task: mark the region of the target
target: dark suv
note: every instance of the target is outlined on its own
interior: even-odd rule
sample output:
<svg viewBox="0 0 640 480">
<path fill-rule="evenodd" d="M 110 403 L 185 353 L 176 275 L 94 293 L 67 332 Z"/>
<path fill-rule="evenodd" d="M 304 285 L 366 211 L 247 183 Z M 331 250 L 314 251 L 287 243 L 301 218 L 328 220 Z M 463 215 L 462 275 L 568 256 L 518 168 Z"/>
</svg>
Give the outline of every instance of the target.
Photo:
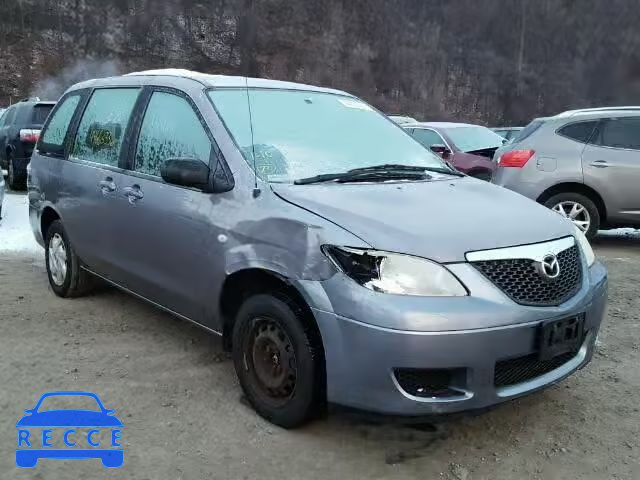
<svg viewBox="0 0 640 480">
<path fill-rule="evenodd" d="M 49 113 L 56 102 L 43 102 L 36 98 L 23 100 L 8 108 L 0 120 L 0 166 L 8 171 L 8 185 L 15 190 L 24 189 L 26 185 L 26 168 L 35 145 L 39 137 L 40 131 Z"/>
</svg>

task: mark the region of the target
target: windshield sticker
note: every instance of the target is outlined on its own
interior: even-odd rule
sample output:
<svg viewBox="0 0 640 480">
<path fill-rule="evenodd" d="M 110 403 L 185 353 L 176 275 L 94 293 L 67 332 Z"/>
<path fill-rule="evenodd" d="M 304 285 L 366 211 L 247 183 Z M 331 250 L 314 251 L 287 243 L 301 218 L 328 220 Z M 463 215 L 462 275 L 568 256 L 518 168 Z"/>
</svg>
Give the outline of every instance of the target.
<svg viewBox="0 0 640 480">
<path fill-rule="evenodd" d="M 365 103 L 354 100 L 346 99 L 339 99 L 339 102 L 343 105 L 348 108 L 357 109 L 367 111 L 373 111 L 373 109 Z"/>
</svg>

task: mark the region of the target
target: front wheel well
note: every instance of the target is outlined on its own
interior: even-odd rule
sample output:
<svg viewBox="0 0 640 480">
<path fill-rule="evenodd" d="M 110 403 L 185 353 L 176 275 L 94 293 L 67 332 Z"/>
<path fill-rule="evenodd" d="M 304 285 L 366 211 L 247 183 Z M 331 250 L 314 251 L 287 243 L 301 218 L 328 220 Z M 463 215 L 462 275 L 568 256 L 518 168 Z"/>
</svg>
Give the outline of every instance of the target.
<svg viewBox="0 0 640 480">
<path fill-rule="evenodd" d="M 607 214 L 605 204 L 602 198 L 595 190 L 588 186 L 581 183 L 562 183 L 546 189 L 537 199 L 537 202 L 543 204 L 550 198 L 561 193 L 576 193 L 584 195 L 594 202 L 600 215 L 601 223 L 605 223 Z"/>
<path fill-rule="evenodd" d="M 245 300 L 254 294 L 284 294 L 295 302 L 302 310 L 304 314 L 304 320 L 311 328 L 318 346 L 322 351 L 324 361 L 324 352 L 320 332 L 311 309 L 302 295 L 291 283 L 287 278 L 277 273 L 257 268 L 252 268 L 239 271 L 227 276 L 223 285 L 220 297 L 220 310 L 223 320 L 223 341 L 225 349 L 231 350 L 232 335 L 233 327 L 237 313 Z"/>
<path fill-rule="evenodd" d="M 50 226 L 55 220 L 59 220 L 60 218 L 56 211 L 50 207 L 46 207 L 43 211 L 41 215 L 40 224 L 40 229 L 43 241 L 47 242 L 46 241 L 46 237 L 47 231 Z"/>
</svg>

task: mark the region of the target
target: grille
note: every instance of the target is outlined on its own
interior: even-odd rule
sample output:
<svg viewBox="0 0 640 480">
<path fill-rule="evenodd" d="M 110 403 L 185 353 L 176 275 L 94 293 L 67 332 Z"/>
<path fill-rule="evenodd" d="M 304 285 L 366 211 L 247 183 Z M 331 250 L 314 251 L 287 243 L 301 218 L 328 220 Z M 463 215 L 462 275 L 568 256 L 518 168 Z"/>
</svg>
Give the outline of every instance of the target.
<svg viewBox="0 0 640 480">
<path fill-rule="evenodd" d="M 576 294 L 582 284 L 582 269 L 578 247 L 575 245 L 557 254 L 557 258 L 560 266 L 560 275 L 555 279 L 548 279 L 543 277 L 536 267 L 536 262 L 530 259 L 509 259 L 472 262 L 475 267 L 503 291 L 508 296 L 517 303 L 524 305 L 541 306 L 555 306 L 564 302 Z"/>
<path fill-rule="evenodd" d="M 402 368 L 394 370 L 394 374 L 398 383 L 403 390 L 409 394 L 418 397 L 443 397 L 462 396 L 462 392 L 451 387 L 453 378 L 465 373 L 457 370 L 437 369 L 415 369 Z"/>
<path fill-rule="evenodd" d="M 497 387 L 503 387 L 513 385 L 530 380 L 534 379 L 559 367 L 571 360 L 577 354 L 574 352 L 569 352 L 557 356 L 548 360 L 540 360 L 537 354 L 532 354 L 525 356 L 502 361 L 496 363 L 494 377 L 494 385 Z"/>
</svg>

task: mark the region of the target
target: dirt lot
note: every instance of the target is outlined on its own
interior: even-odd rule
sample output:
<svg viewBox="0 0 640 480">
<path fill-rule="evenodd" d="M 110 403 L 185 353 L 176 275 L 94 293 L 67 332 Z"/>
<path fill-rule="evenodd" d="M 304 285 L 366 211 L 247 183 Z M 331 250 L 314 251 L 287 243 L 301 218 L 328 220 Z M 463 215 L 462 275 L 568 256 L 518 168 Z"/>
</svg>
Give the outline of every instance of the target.
<svg viewBox="0 0 640 480">
<path fill-rule="evenodd" d="M 265 422 L 243 403 L 231 362 L 223 353 L 219 339 L 115 290 L 110 288 L 90 297 L 66 301 L 55 297 L 48 287 L 41 250 L 35 249 L 26 232 L 24 196 L 8 195 L 5 219 L 0 224 L 0 426 L 0 479 L 130 478 L 135 479 L 324 479 L 418 479 L 640 479 L 640 235 L 621 233 L 602 236 L 594 243 L 598 254 L 610 268 L 610 310 L 601 332 L 599 350 L 589 366 L 561 384 L 480 415 L 411 427 L 376 423 L 338 413 L 298 431 L 284 431 Z M 103 469 L 98 460 L 41 460 L 36 469 L 18 470 L 13 460 L 18 438 L 15 423 L 27 408 L 32 408 L 42 392 L 56 390 L 84 390 L 97 392 L 107 408 L 113 408 L 123 423 L 124 467 L 116 470 Z"/>
</svg>

